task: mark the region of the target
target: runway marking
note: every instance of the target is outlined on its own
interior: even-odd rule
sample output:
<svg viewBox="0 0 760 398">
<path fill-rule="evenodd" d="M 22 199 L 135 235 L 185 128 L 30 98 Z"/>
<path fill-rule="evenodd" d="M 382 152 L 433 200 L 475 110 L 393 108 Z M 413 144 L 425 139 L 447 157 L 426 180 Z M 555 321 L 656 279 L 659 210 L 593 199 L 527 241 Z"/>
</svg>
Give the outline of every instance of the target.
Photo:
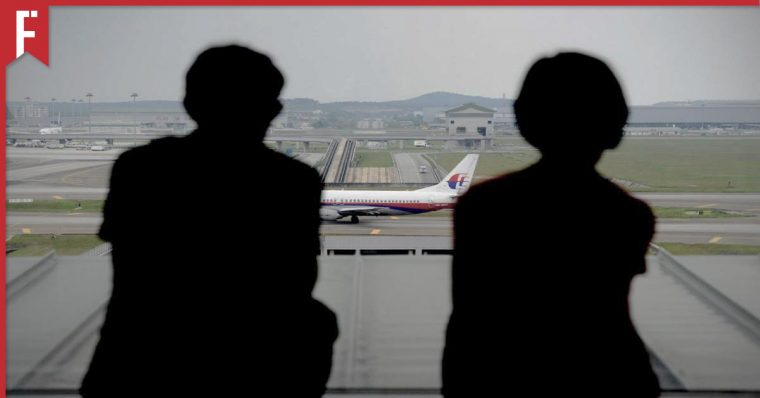
<svg viewBox="0 0 760 398">
<path fill-rule="evenodd" d="M 696 208 L 708 208 L 717 206 L 717 203 L 709 203 L 711 204 L 707 204 L 696 206 Z"/>
<path fill-rule="evenodd" d="M 55 199 L 60 200 L 65 199 L 62 196 L 56 195 L 51 196 Z"/>
<path fill-rule="evenodd" d="M 398 220 L 400 218 L 396 216 L 391 216 L 390 219 L 394 220 Z"/>
<path fill-rule="evenodd" d="M 709 243 L 714 244 L 714 243 L 718 243 L 721 239 L 722 241 L 722 237 L 718 236 L 716 236 L 709 240 Z"/>
<path fill-rule="evenodd" d="M 373 235 L 379 235 L 381 231 L 380 229 L 373 229 L 370 234 Z"/>
<path fill-rule="evenodd" d="M 32 232 L 33 231 L 29 228 L 22 228 L 22 233 L 25 234 L 31 234 Z"/>
<path fill-rule="evenodd" d="M 66 175 L 61 178 L 61 182 L 68 183 L 70 179 L 71 178 L 80 174 L 91 172 L 96 169 L 104 167 L 109 167 L 112 165 L 108 164 L 103 164 L 101 165 L 93 166 L 85 168 L 84 170 L 80 170 Z"/>
</svg>

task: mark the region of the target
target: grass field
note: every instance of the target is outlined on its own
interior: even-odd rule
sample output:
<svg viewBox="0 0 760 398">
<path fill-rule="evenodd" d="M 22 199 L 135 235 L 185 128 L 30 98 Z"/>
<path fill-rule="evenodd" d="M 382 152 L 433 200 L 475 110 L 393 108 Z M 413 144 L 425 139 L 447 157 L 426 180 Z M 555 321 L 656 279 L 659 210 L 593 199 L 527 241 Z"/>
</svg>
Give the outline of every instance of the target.
<svg viewBox="0 0 760 398">
<path fill-rule="evenodd" d="M 7 203 L 7 212 L 35 212 L 58 213 L 75 213 L 79 212 L 98 213 L 102 211 L 104 201 L 100 200 L 36 200 L 31 203 Z"/>
<path fill-rule="evenodd" d="M 535 162 L 539 156 L 535 151 L 524 151 L 526 152 L 504 153 L 484 153 L 480 154 L 479 160 L 476 168 L 475 179 L 483 179 L 497 176 L 507 172 L 519 170 Z M 438 154 L 429 154 L 439 165 L 448 170 L 453 169 L 462 159 L 466 155 L 463 153 L 442 153 Z"/>
<path fill-rule="evenodd" d="M 648 186 L 652 191 L 701 192 L 760 192 L 760 138 L 731 138 L 705 137 L 691 138 L 677 137 L 667 138 L 663 137 L 641 138 L 626 138 L 622 145 L 616 150 L 607 153 L 598 167 L 606 175 L 617 178 L 636 182 Z"/>
<path fill-rule="evenodd" d="M 658 242 L 656 243 L 674 255 L 755 255 L 760 254 L 760 246 L 748 245 L 713 244 L 694 244 L 676 243 Z"/>
<path fill-rule="evenodd" d="M 79 255 L 103 243 L 96 235 L 75 234 L 69 235 L 49 235 L 26 234 L 24 235 L 16 235 L 6 243 L 6 247 L 16 249 L 7 255 L 11 257 L 42 256 L 54 249 L 58 255 Z"/>
<path fill-rule="evenodd" d="M 394 163 L 390 153 L 385 151 L 356 151 L 354 158 L 357 162 L 356 167 L 393 167 Z"/>
<path fill-rule="evenodd" d="M 599 171 L 606 176 L 635 183 L 637 191 L 688 192 L 760 192 L 760 138 L 718 137 L 626 137 L 622 145 L 615 150 L 607 152 L 598 166 Z M 523 168 L 538 159 L 538 153 L 527 148 L 510 153 L 482 153 L 476 171 L 476 178 L 490 177 Z M 430 154 L 443 168 L 452 169 L 463 157 L 465 153 Z M 526 145 L 521 138 L 499 138 L 499 142 L 522 146 Z"/>
</svg>

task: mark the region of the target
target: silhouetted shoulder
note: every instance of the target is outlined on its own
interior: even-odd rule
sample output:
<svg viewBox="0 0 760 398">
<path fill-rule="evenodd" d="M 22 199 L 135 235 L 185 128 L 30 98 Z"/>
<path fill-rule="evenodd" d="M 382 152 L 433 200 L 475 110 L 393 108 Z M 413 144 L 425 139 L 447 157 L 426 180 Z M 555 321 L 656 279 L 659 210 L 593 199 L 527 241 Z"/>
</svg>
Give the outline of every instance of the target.
<svg viewBox="0 0 760 398">
<path fill-rule="evenodd" d="M 173 137 L 167 137 L 152 141 L 147 145 L 137 147 L 128 150 L 119 155 L 112 168 L 109 185 L 110 189 L 105 202 L 103 212 L 103 221 L 98 234 L 101 239 L 112 242 L 119 235 L 124 236 L 124 223 L 134 219 L 132 211 L 140 211 L 136 208 L 146 200 L 146 195 L 140 188 L 149 188 L 154 175 L 162 172 L 168 165 L 167 161 L 180 145 L 181 139 Z"/>
<path fill-rule="evenodd" d="M 274 161 L 279 163 L 286 164 L 292 172 L 313 179 L 322 180 L 317 170 L 310 166 L 298 160 L 276 151 L 269 150 L 274 159 Z"/>
<path fill-rule="evenodd" d="M 633 196 L 627 191 L 618 185 L 604 178 L 609 192 L 618 200 L 614 203 L 619 206 L 622 214 L 628 215 L 630 221 L 635 225 L 639 225 L 641 229 L 640 232 L 648 234 L 650 240 L 654 233 L 655 217 L 651 208 L 643 201 Z"/>
<path fill-rule="evenodd" d="M 525 180 L 531 172 L 527 169 L 521 170 L 509 173 L 475 184 L 469 188 L 467 192 L 458 199 L 457 203 L 457 207 L 476 206 L 484 205 L 488 201 L 509 201 L 512 196 L 503 195 L 530 182 Z M 521 197 L 527 192 L 520 192 Z"/>
<path fill-rule="evenodd" d="M 632 196 L 621 188 L 617 186 L 616 187 L 624 198 L 625 208 L 624 213 L 627 217 L 628 224 L 630 227 L 631 244 L 636 246 L 638 257 L 632 258 L 633 274 L 642 274 L 646 272 L 646 262 L 645 257 L 655 233 L 656 218 L 651 208 L 644 202 Z"/>
<path fill-rule="evenodd" d="M 154 161 L 162 159 L 166 160 L 165 156 L 170 156 L 175 153 L 181 146 L 181 138 L 173 137 L 165 137 L 151 141 L 149 144 L 132 148 L 120 154 L 115 163 L 123 167 L 128 164 L 134 167 L 139 167 L 147 162 Z"/>
</svg>

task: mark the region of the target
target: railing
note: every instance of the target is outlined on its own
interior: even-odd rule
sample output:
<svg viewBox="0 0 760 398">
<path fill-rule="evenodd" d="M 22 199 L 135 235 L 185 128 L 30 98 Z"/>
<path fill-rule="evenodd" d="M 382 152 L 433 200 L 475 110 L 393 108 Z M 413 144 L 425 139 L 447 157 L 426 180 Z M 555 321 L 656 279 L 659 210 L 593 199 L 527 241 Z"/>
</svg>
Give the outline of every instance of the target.
<svg viewBox="0 0 760 398">
<path fill-rule="evenodd" d="M 675 278 L 685 286 L 692 293 L 736 325 L 758 344 L 760 344 L 760 319 L 748 311 L 693 272 L 681 263 L 666 250 L 659 246 L 652 244 L 650 245 L 655 252 L 659 264 L 664 271 Z"/>
<path fill-rule="evenodd" d="M 82 255 L 87 256 L 102 256 L 110 254 L 112 250 L 112 246 L 110 242 L 106 242 L 82 254 Z"/>
<path fill-rule="evenodd" d="M 28 287 L 32 285 L 46 274 L 51 271 L 58 262 L 55 251 L 51 250 L 36 263 L 28 269 L 8 282 L 6 286 L 6 300 L 10 302 Z"/>
</svg>

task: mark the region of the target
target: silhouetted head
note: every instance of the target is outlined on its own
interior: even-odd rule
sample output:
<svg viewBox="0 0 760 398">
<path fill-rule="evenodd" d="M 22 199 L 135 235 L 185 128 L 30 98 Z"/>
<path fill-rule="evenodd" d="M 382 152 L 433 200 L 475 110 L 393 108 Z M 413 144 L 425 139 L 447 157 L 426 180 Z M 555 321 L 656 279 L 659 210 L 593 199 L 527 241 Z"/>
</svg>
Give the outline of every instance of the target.
<svg viewBox="0 0 760 398">
<path fill-rule="evenodd" d="M 278 98 L 284 83 L 284 78 L 268 57 L 248 48 L 236 45 L 209 48 L 200 54 L 188 71 L 186 77 L 186 91 L 184 106 L 190 116 L 202 127 L 206 126 L 233 129 L 246 134 L 264 134 L 271 121 L 281 111 L 282 106 Z"/>
<path fill-rule="evenodd" d="M 516 120 L 522 136 L 546 157 L 560 158 L 581 163 L 597 162 L 603 150 L 615 148 L 620 142 L 628 115 L 628 108 L 620 85 L 609 67 L 598 59 L 578 53 L 560 53 L 553 57 L 540 59 L 531 67 L 526 76 L 520 93 L 514 105 Z"/>
</svg>

